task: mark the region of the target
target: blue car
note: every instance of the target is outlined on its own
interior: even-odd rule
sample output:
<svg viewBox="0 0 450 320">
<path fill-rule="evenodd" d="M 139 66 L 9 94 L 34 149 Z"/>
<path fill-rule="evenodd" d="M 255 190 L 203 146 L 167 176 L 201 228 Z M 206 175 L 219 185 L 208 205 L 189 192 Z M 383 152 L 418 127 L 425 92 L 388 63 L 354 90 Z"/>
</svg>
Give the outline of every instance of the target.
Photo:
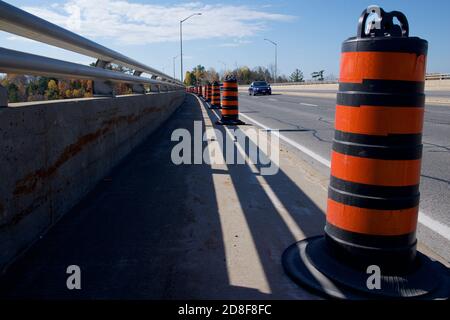
<svg viewBox="0 0 450 320">
<path fill-rule="evenodd" d="M 267 82 L 263 81 L 253 81 L 248 89 L 249 95 L 255 95 L 260 94 L 267 95 L 265 94 L 271 95 L 272 93 L 270 85 Z"/>
</svg>

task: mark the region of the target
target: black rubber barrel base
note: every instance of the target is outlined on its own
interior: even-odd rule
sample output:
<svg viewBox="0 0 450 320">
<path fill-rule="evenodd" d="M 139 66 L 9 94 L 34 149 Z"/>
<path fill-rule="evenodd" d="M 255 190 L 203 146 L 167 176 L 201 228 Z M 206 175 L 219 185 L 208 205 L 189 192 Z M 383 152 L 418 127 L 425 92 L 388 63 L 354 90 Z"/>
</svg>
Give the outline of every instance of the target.
<svg viewBox="0 0 450 320">
<path fill-rule="evenodd" d="M 245 125 L 246 123 L 238 119 L 222 119 L 216 122 L 217 125 L 229 125 L 233 126 L 238 125 Z"/>
<path fill-rule="evenodd" d="M 222 108 L 218 105 L 209 105 L 209 109 L 220 109 Z"/>
<path fill-rule="evenodd" d="M 357 269 L 342 261 L 337 260 L 329 251 L 325 238 L 321 235 L 303 240 L 293 244 L 284 251 L 282 258 L 283 267 L 288 276 L 300 286 L 305 286 L 321 295 L 339 299 L 351 299 L 355 300 L 370 299 L 448 299 L 450 288 L 450 271 L 443 265 L 418 252 L 416 258 L 417 267 L 403 275 L 394 275 L 384 274 L 381 268 L 380 289 L 369 289 L 367 282 L 372 273 L 366 273 L 365 270 Z"/>
</svg>

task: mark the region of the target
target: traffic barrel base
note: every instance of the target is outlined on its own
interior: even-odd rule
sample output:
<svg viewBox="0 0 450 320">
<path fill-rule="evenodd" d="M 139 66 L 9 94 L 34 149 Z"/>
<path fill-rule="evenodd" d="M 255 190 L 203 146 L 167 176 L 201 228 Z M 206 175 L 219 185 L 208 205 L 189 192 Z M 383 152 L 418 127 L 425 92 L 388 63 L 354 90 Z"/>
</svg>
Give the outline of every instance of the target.
<svg viewBox="0 0 450 320">
<path fill-rule="evenodd" d="M 380 278 L 380 289 L 368 289 L 367 280 L 370 275 L 365 268 L 357 268 L 344 260 L 337 258 L 328 245 L 324 235 L 305 239 L 293 244 L 284 251 L 282 258 L 282 263 L 285 273 L 298 285 L 307 287 L 321 295 L 339 299 L 350 299 L 354 300 L 365 299 L 384 299 L 388 298 L 397 299 L 444 299 L 448 297 L 450 285 L 449 276 L 443 279 L 442 274 L 448 273 L 445 266 L 418 252 L 414 263 L 407 273 L 399 274 L 382 274 Z"/>
<path fill-rule="evenodd" d="M 246 123 L 238 119 L 224 119 L 224 117 L 221 117 L 223 118 L 217 121 L 216 122 L 217 125 L 228 125 L 232 126 L 239 125 L 246 125 Z"/>
<path fill-rule="evenodd" d="M 424 92 L 426 61 L 428 42 L 417 37 L 409 37 L 409 24 L 404 14 L 398 11 L 386 12 L 378 6 L 371 6 L 363 12 L 359 21 L 357 37 L 350 38 L 343 42 L 335 118 L 335 134 L 332 145 L 330 179 L 324 237 L 307 239 L 289 247 L 283 255 L 283 264 L 287 274 L 295 281 L 335 297 L 435 298 L 449 297 L 448 272 L 444 266 L 417 252 L 416 232 L 418 220 L 420 194 L 419 189 L 422 152 L 422 135 L 425 98 Z M 367 281 L 371 278 L 370 267 L 375 278 L 380 274 L 381 288 L 371 288 Z"/>
</svg>

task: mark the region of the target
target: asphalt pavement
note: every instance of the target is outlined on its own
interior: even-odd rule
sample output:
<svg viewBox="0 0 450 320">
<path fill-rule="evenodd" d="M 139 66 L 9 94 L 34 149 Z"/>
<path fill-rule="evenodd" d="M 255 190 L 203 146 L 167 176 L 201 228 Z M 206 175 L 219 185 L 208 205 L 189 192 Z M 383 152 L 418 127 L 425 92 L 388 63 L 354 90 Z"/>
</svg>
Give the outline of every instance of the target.
<svg viewBox="0 0 450 320">
<path fill-rule="evenodd" d="M 249 96 L 243 89 L 239 96 L 240 102 L 240 110 L 244 120 L 254 120 L 265 127 L 279 130 L 281 135 L 298 144 L 308 153 L 312 152 L 313 156 L 300 152 L 293 147 L 302 156 L 311 161 L 322 174 L 329 175 L 329 168 L 318 161 L 314 154 L 329 161 L 334 129 L 335 98 L 328 97 L 332 90 L 312 90 L 318 97 L 307 97 L 275 93 L 270 96 Z M 419 240 L 448 261 L 450 260 L 450 105 L 438 105 L 426 104 L 423 140 L 423 157 L 420 192 L 421 196 L 418 235 Z M 321 92 L 329 93 L 323 97 L 319 97 Z"/>
<path fill-rule="evenodd" d="M 32 298 L 79 299 L 315 299 L 319 297 L 298 286 L 286 276 L 281 263 L 282 252 L 294 242 L 324 233 L 329 155 L 333 130 L 334 101 L 330 100 L 276 95 L 260 97 L 250 97 L 240 94 L 241 119 L 251 125 L 242 126 L 243 130 L 255 128 L 251 123 L 280 130 L 281 140 L 278 172 L 273 175 L 261 175 L 260 166 L 249 164 L 192 164 L 176 165 L 173 161 L 172 149 L 179 143 L 171 135 L 179 128 L 195 136 L 195 122 L 201 125 L 203 134 L 206 128 L 216 128 L 218 132 L 209 134 L 202 148 L 230 135 L 232 127 L 217 126 L 213 123 L 220 117 L 218 110 L 207 110 L 206 104 L 193 95 L 188 95 L 185 102 L 175 114 L 117 167 L 82 201 L 67 214 L 0 277 L 0 299 Z M 445 211 L 448 206 L 448 171 L 444 167 L 448 162 L 444 138 L 438 139 L 442 134 L 448 134 L 450 107 L 428 107 L 426 119 L 422 210 L 434 221 L 448 222 Z M 448 244 L 433 231 L 420 226 L 418 250 L 449 266 L 448 259 L 440 259 L 448 253 Z M 66 287 L 68 277 L 67 268 L 72 265 L 80 266 L 81 274 L 81 290 L 70 290 Z M 249 149 L 236 140 L 232 147 L 248 156 Z M 227 146 L 215 152 L 226 153 Z M 431 190 L 441 193 L 435 196 Z"/>
<path fill-rule="evenodd" d="M 218 113 L 206 109 L 206 104 L 193 95 L 187 95 L 185 102 L 170 119 L 138 147 L 93 190 L 89 195 L 67 214 L 0 277 L 0 299 L 30 298 L 35 299 L 245 299 L 314 299 L 319 298 L 295 284 L 284 272 L 281 262 L 282 251 L 297 241 L 322 233 L 325 221 L 324 208 L 325 198 L 321 192 L 325 187 L 311 176 L 306 166 L 286 152 L 280 151 L 280 170 L 274 175 L 262 176 L 256 167 L 245 163 L 210 164 L 206 163 L 176 165 L 173 161 L 172 151 L 179 141 L 170 137 L 179 129 L 195 140 L 198 132 L 200 140 L 207 128 L 215 128 L 220 133 L 209 133 L 209 140 L 199 147 L 214 146 L 218 136 L 227 137 L 230 133 L 227 127 L 214 125 Z M 80 268 L 80 290 L 69 290 L 65 284 L 69 276 L 65 270 L 73 264 Z M 239 145 L 231 140 L 231 147 Z M 242 151 L 248 156 L 245 146 Z M 243 129 L 254 129 L 251 125 Z"/>
</svg>

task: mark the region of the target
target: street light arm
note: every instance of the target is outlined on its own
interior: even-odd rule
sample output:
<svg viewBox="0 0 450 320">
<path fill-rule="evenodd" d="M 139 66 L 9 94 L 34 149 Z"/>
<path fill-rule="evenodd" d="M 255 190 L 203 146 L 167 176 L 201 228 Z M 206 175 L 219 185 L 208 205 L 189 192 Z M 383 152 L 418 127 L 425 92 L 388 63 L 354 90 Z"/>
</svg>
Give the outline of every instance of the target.
<svg viewBox="0 0 450 320">
<path fill-rule="evenodd" d="M 264 40 L 269 42 L 276 46 L 277 46 L 277 43 L 269 39 L 265 38 Z"/>
<path fill-rule="evenodd" d="M 180 23 L 182 23 L 189 19 L 190 18 L 196 15 L 203 15 L 200 13 L 194 13 L 192 14 L 186 18 L 180 21 Z"/>
<path fill-rule="evenodd" d="M 277 80 L 277 59 L 278 61 L 277 54 L 277 47 L 278 47 L 277 43 L 269 39 L 265 38 L 264 40 L 269 42 L 273 44 L 275 47 L 275 64 L 274 79 L 275 83 Z"/>
</svg>

